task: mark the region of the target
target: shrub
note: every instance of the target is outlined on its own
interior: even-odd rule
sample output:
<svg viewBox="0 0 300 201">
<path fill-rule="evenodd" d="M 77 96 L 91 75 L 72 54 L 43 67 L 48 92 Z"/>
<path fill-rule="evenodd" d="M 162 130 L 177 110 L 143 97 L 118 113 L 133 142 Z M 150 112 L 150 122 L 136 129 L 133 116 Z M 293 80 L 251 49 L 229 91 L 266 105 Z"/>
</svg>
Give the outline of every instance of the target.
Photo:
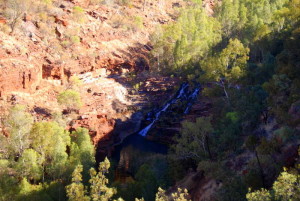
<svg viewBox="0 0 300 201">
<path fill-rule="evenodd" d="M 71 111 L 73 109 L 79 109 L 82 105 L 81 97 L 80 96 L 79 92 L 77 92 L 73 90 L 69 89 L 70 90 L 66 90 L 60 93 L 57 98 L 59 104 L 63 106 L 64 107 L 69 111 Z"/>
<path fill-rule="evenodd" d="M 144 21 L 142 17 L 138 16 L 135 16 L 134 19 L 134 23 L 138 29 L 142 29 L 144 27 L 143 22 Z"/>
<path fill-rule="evenodd" d="M 80 42 L 80 37 L 78 36 L 71 36 L 70 39 L 73 44 L 81 43 Z"/>
<path fill-rule="evenodd" d="M 74 6 L 73 9 L 73 14 L 74 20 L 78 21 L 80 23 L 84 23 L 85 20 L 84 9 L 78 6 Z"/>
<path fill-rule="evenodd" d="M 65 48 L 69 47 L 70 45 L 70 41 L 66 40 L 65 40 L 61 42 L 61 46 Z"/>
<path fill-rule="evenodd" d="M 130 5 L 131 1 L 129 0 L 118 0 L 117 2 L 119 5 L 128 6 Z"/>
<path fill-rule="evenodd" d="M 11 32 L 14 32 L 15 29 L 21 20 L 21 19 L 28 10 L 30 7 L 30 1 L 28 0 L 7 0 L 6 3 L 6 7 L 5 14 L 8 19 L 8 23 L 11 28 Z"/>
</svg>

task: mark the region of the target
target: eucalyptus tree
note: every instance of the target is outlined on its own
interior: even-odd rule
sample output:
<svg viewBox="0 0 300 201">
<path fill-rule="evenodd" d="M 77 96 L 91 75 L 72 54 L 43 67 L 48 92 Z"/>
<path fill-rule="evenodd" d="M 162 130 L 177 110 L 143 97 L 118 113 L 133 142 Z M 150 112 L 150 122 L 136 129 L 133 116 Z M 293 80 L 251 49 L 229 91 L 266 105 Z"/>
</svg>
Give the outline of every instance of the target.
<svg viewBox="0 0 300 201">
<path fill-rule="evenodd" d="M 39 153 L 44 162 L 43 163 L 43 167 L 49 174 L 53 178 L 59 178 L 65 171 L 68 158 L 67 148 L 70 144 L 70 139 L 69 132 L 64 129 L 64 128 L 59 126 L 56 122 L 38 122 L 33 125 L 30 133 L 31 145 L 34 150 Z M 43 179 L 44 181 L 44 174 Z"/>
<path fill-rule="evenodd" d="M 72 174 L 72 182 L 70 185 L 66 186 L 66 191 L 68 198 L 69 201 L 90 201 L 90 199 L 88 195 L 86 195 L 86 191 L 85 187 L 82 183 L 82 177 L 81 173 L 83 170 L 83 169 L 82 165 L 78 165 L 75 169 Z"/>
<path fill-rule="evenodd" d="M 163 26 L 162 31 L 158 32 L 159 36 L 153 37 L 157 40 L 154 41 L 154 48 L 152 51 L 153 55 L 158 58 L 157 65 L 159 69 L 166 70 L 169 72 L 184 73 L 194 68 L 193 64 L 197 63 L 198 61 L 206 56 L 212 47 L 221 41 L 221 27 L 219 22 L 213 17 L 208 15 L 206 11 L 202 7 L 202 3 L 198 2 L 194 2 L 193 6 L 189 8 L 180 10 L 181 12 L 176 22 Z"/>
<path fill-rule="evenodd" d="M 196 122 L 183 121 L 182 125 L 182 129 L 179 136 L 174 140 L 178 143 L 174 145 L 175 157 L 179 158 L 180 159 L 193 159 L 197 161 L 199 161 L 206 158 L 212 159 L 212 154 L 210 149 L 209 138 L 209 137 L 213 131 L 213 128 L 211 124 L 211 118 L 207 117 L 201 117 L 196 119 Z"/>
<path fill-rule="evenodd" d="M 94 166 L 95 162 L 95 148 L 93 144 L 92 143 L 88 130 L 84 128 L 77 128 L 76 131 L 72 132 L 71 135 L 71 141 L 69 158 L 69 162 L 71 166 L 72 167 L 76 166 L 80 164 L 83 166 L 83 176 L 84 182 L 88 180 L 89 176 L 89 169 Z"/>
<path fill-rule="evenodd" d="M 300 189 L 299 174 L 295 173 L 287 172 L 285 169 L 279 176 L 275 182 L 270 190 L 262 189 L 252 192 L 248 192 L 246 196 L 247 200 L 250 201 L 286 201 L 299 200 L 300 198 Z"/>
<path fill-rule="evenodd" d="M 90 196 L 92 201 L 96 201 L 100 200 L 103 201 L 107 201 L 111 199 L 112 197 L 116 192 L 116 190 L 107 186 L 109 181 L 108 180 L 105 175 L 108 173 L 108 169 L 110 168 L 110 163 L 108 159 L 106 157 L 105 160 L 99 164 L 98 170 L 100 170 L 98 172 L 93 168 L 90 169 L 90 173 L 91 177 L 90 182 L 91 186 L 90 187 Z"/>
<path fill-rule="evenodd" d="M 218 54 L 200 62 L 201 68 L 205 72 L 204 79 L 211 81 L 218 81 L 223 90 L 229 103 L 229 95 L 227 91 L 230 84 L 235 84 L 245 73 L 245 71 L 249 57 L 249 52 L 250 52 L 249 48 L 245 47 L 238 39 L 230 39 L 228 44 L 226 48 L 225 48 Z"/>
<path fill-rule="evenodd" d="M 26 107 L 21 105 L 16 105 L 11 108 L 10 108 L 8 116 L 5 117 L 4 122 L 4 126 L 6 127 L 9 136 L 7 138 L 3 138 L 3 140 L 7 140 L 9 152 L 15 156 L 16 157 L 20 157 L 25 149 L 29 148 L 31 141 L 29 137 L 29 135 L 33 122 L 33 118 L 30 113 L 26 112 Z"/>
</svg>

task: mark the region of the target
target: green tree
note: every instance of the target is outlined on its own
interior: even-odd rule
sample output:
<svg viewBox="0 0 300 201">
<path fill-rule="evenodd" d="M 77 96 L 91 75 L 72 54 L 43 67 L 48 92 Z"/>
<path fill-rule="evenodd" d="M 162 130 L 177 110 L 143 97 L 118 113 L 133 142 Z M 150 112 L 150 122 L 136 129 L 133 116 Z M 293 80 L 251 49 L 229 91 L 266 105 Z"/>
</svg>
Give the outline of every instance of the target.
<svg viewBox="0 0 300 201">
<path fill-rule="evenodd" d="M 108 182 L 108 180 L 105 175 L 106 174 L 108 173 L 108 169 L 110 168 L 110 163 L 108 159 L 106 157 L 105 160 L 99 164 L 99 170 L 98 174 L 97 171 L 93 168 L 90 169 L 90 173 L 91 177 L 90 182 L 91 186 L 90 187 L 90 194 L 91 200 L 96 201 L 100 200 L 103 201 L 107 201 L 111 199 L 112 197 L 116 192 L 117 191 L 113 188 L 110 188 L 107 186 Z"/>
<path fill-rule="evenodd" d="M 57 98 L 59 104 L 66 108 L 69 112 L 70 111 L 73 109 L 79 109 L 82 105 L 81 96 L 80 98 L 80 93 L 70 89 L 69 89 L 60 93 Z"/>
<path fill-rule="evenodd" d="M 23 178 L 19 184 L 19 188 L 20 190 L 17 196 L 17 201 L 27 201 L 38 200 L 49 201 L 53 201 L 53 200 L 45 191 L 45 187 L 46 189 L 47 185 L 40 184 L 34 185 L 36 184 L 32 184 L 25 178 Z"/>
<path fill-rule="evenodd" d="M 258 155 L 257 148 L 257 147 L 259 144 L 259 138 L 257 136 L 251 135 L 247 138 L 247 139 L 245 143 L 247 148 L 255 153 L 255 155 L 259 169 L 262 183 L 264 188 L 265 188 L 266 184 L 265 186 L 265 175 L 263 169 L 262 164 Z"/>
<path fill-rule="evenodd" d="M 299 175 L 297 174 L 288 173 L 287 171 L 283 171 L 274 183 L 272 188 L 273 189 L 269 191 L 265 189 L 257 190 L 259 191 L 249 192 L 246 196 L 248 201 L 274 201 L 290 201 L 299 200 L 300 198 L 300 188 Z"/>
<path fill-rule="evenodd" d="M 137 181 L 136 186 L 136 190 L 138 190 L 142 197 L 146 200 L 154 200 L 155 198 L 155 194 L 157 190 L 158 186 L 158 184 L 153 171 L 149 165 L 145 164 L 141 166 L 135 176 L 135 178 Z"/>
<path fill-rule="evenodd" d="M 70 185 L 66 186 L 66 190 L 68 198 L 69 201 L 88 201 L 91 199 L 86 195 L 86 191 L 84 186 L 82 183 L 82 177 L 81 173 L 83 169 L 82 165 L 78 165 L 72 174 L 72 182 Z"/>
<path fill-rule="evenodd" d="M 216 193 L 216 200 L 219 201 L 232 201 L 233 199 L 235 200 L 242 201 L 246 201 L 246 196 L 245 196 L 247 192 L 247 188 L 241 177 L 241 175 L 237 175 L 231 174 L 234 172 L 232 172 L 226 168 L 227 171 L 226 172 L 225 177 L 222 178 L 222 186 Z"/>
<path fill-rule="evenodd" d="M 6 168 L 3 168 L 0 164 L 0 201 L 15 200 L 17 200 L 17 196 L 20 190 L 18 184 L 18 179 L 9 175 Z"/>
<path fill-rule="evenodd" d="M 219 21 L 222 25 L 222 34 L 226 36 L 227 37 L 229 37 L 233 31 L 234 30 L 237 28 L 237 25 L 239 21 L 239 1 L 225 0 L 224 0 L 216 10 L 217 10 L 217 17 Z"/>
<path fill-rule="evenodd" d="M 46 167 L 46 171 L 50 174 L 52 178 L 61 177 L 66 167 L 66 163 L 68 158 L 67 148 L 70 144 L 70 139 L 69 132 L 65 130 L 61 127 L 55 122 L 38 122 L 34 124 L 30 133 L 30 138 L 32 142 L 32 148 L 40 154 L 44 161 L 43 167 Z"/>
<path fill-rule="evenodd" d="M 166 194 L 164 189 L 163 191 L 163 189 L 159 187 L 158 190 L 158 192 L 156 194 L 156 199 L 154 200 L 159 201 L 167 201 L 168 200 L 168 196 Z"/>
<path fill-rule="evenodd" d="M 246 47 L 237 39 L 230 39 L 228 44 L 226 48 L 222 50 L 220 54 L 205 61 L 202 61 L 201 64 L 202 69 L 205 71 L 205 78 L 208 80 L 212 80 L 220 82 L 225 94 L 228 101 L 229 101 L 229 96 L 227 90 L 229 84 L 235 82 L 245 74 L 245 70 L 249 57 L 248 55 L 250 50 Z"/>
<path fill-rule="evenodd" d="M 88 176 L 88 171 L 95 163 L 95 149 L 93 144 L 92 144 L 90 136 L 88 130 L 84 128 L 77 128 L 76 131 L 72 132 L 71 135 L 71 140 L 72 142 L 70 148 L 70 162 L 75 165 L 82 164 L 83 168 L 83 176 L 84 180 L 89 177 Z"/>
<path fill-rule="evenodd" d="M 176 192 L 172 193 L 171 196 L 167 196 L 165 190 L 164 190 L 160 188 L 159 187 L 157 194 L 156 193 L 156 197 L 155 201 L 170 201 L 168 200 L 177 201 L 190 201 L 190 199 L 188 199 L 188 192 L 185 188 L 184 190 L 180 188 L 178 188 Z"/>
<path fill-rule="evenodd" d="M 209 144 L 209 137 L 213 130 L 211 123 L 211 118 L 209 117 L 199 117 L 201 118 L 197 118 L 195 123 L 193 122 L 184 121 L 182 125 L 182 131 L 180 132 L 180 136 L 179 136 L 175 139 L 177 143 L 174 147 L 175 152 L 175 156 L 181 159 L 186 159 L 191 158 L 196 160 L 200 160 L 204 158 L 208 158 L 212 159 L 212 155 Z"/>
<path fill-rule="evenodd" d="M 249 55 L 249 48 L 245 47 L 244 46 L 238 39 L 230 39 L 228 44 L 226 48 L 222 50 L 221 54 L 220 55 L 220 61 L 221 67 L 220 65 L 218 70 L 220 74 L 220 78 L 222 77 L 229 80 L 236 80 L 241 77 L 244 73 L 247 62 L 249 58 L 248 53 Z"/>
<path fill-rule="evenodd" d="M 13 33 L 14 32 L 17 25 L 20 21 L 21 19 L 28 10 L 30 7 L 30 3 L 32 3 L 28 0 L 8 0 L 4 1 L 6 9 L 5 11 L 5 15 L 7 16 L 9 20 L 9 24 L 11 28 L 11 32 Z"/>
<path fill-rule="evenodd" d="M 271 107 L 271 112 L 274 113 L 280 123 L 284 123 L 294 127 L 297 124 L 288 112 L 292 104 L 296 103 L 300 98 L 300 78 L 300 69 L 296 66 L 298 65 L 299 49 L 297 45 L 300 41 L 300 37 L 299 26 L 295 25 L 294 29 L 287 33 L 286 32 L 286 37 L 283 38 L 284 42 L 284 48 L 282 48 L 280 53 L 276 57 L 277 64 L 275 73 L 270 80 L 263 85 L 264 89 L 269 93 L 268 102 Z"/>
<path fill-rule="evenodd" d="M 154 48 L 152 51 L 153 55 L 158 58 L 156 61 L 157 69 L 166 70 L 182 74 L 183 73 L 188 73 L 193 74 L 197 71 L 194 70 L 194 64 L 207 55 L 212 47 L 218 43 L 221 39 L 220 25 L 216 19 L 208 16 L 206 12 L 202 7 L 202 3 L 198 2 L 193 5 L 193 7 L 181 10 L 181 14 L 176 22 L 162 27 L 162 31 L 155 32 L 159 36 L 153 37 L 157 40 L 154 41 Z"/>
<path fill-rule="evenodd" d="M 263 189 L 250 193 L 247 194 L 246 197 L 248 201 L 271 201 L 271 195 L 269 191 L 265 189 Z"/>
<path fill-rule="evenodd" d="M 300 198 L 300 184 L 299 177 L 298 173 L 297 175 L 289 173 L 287 171 L 283 171 L 274 183 L 273 185 L 273 189 L 275 193 L 275 199 L 277 200 L 286 201 L 299 200 Z"/>
<path fill-rule="evenodd" d="M 40 179 L 42 174 L 43 169 L 42 168 L 43 159 L 39 153 L 32 149 L 26 149 L 21 157 L 19 158 L 16 169 L 21 176 L 26 177 L 31 180 L 35 180 L 35 181 Z"/>
<path fill-rule="evenodd" d="M 8 147 L 13 155 L 20 157 L 25 149 L 29 147 L 30 144 L 29 133 L 33 123 L 33 119 L 31 115 L 26 110 L 25 106 L 19 105 L 15 105 L 15 106 L 11 108 L 7 117 L 5 118 L 4 123 L 9 133 L 9 137 L 7 139 L 8 143 Z"/>
</svg>

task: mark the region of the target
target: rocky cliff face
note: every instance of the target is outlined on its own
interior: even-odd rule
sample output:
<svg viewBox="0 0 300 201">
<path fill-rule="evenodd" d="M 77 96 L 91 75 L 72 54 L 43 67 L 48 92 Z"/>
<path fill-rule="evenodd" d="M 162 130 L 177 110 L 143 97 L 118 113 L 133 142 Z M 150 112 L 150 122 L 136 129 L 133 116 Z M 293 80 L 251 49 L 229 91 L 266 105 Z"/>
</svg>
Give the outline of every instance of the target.
<svg viewBox="0 0 300 201">
<path fill-rule="evenodd" d="M 88 128 L 95 144 L 101 141 L 112 143 L 113 139 L 111 135 L 117 121 L 122 122 L 131 119 L 134 113 L 133 106 L 144 98 L 134 98 L 128 95 L 128 91 L 133 89 L 127 82 L 126 74 L 130 72 L 141 72 L 149 69 L 149 52 L 151 48 L 149 36 L 154 31 L 156 26 L 162 24 L 173 21 L 177 12 L 177 8 L 186 5 L 181 1 L 165 1 L 153 2 L 131 1 L 126 5 L 109 2 L 102 4 L 87 0 L 69 0 L 67 1 L 53 1 L 53 5 L 41 13 L 26 12 L 12 35 L 6 30 L 10 22 L 8 18 L 0 15 L 1 20 L 0 43 L 0 92 L 1 114 L 5 114 L 10 105 L 17 104 L 27 105 L 32 114 L 42 121 L 52 118 L 51 113 L 61 110 L 56 98 L 58 93 L 68 88 L 68 80 L 75 75 L 82 80 L 80 92 L 84 105 L 76 115 L 68 118 L 71 123 L 69 127 L 71 130 L 81 126 Z M 74 10 L 81 6 L 80 13 Z"/>
<path fill-rule="evenodd" d="M 0 95 L 1 97 L 14 91 L 33 92 L 37 86 L 41 79 L 42 72 L 40 67 L 38 67 L 42 65 L 37 63 L 36 58 L 39 57 L 39 53 L 34 52 L 32 56 L 28 55 L 26 51 L 26 47 L 32 48 L 32 51 L 34 51 L 34 47 L 32 43 L 30 44 L 23 43 L 23 41 L 20 41 L 13 37 L 7 35 L 0 31 L 0 40 L 1 44 L 0 55 Z"/>
</svg>

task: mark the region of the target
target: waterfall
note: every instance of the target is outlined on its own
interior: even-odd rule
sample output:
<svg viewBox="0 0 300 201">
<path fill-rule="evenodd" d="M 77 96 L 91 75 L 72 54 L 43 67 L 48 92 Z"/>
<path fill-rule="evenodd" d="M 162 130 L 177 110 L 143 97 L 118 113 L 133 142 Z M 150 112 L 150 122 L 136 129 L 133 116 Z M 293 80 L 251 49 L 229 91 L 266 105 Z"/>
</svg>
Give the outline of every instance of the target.
<svg viewBox="0 0 300 201">
<path fill-rule="evenodd" d="M 186 108 L 184 112 L 184 114 L 188 114 L 189 111 L 193 104 L 193 103 L 196 99 L 200 90 L 201 90 L 201 85 L 198 85 L 194 90 L 188 97 L 188 103 Z"/>
<path fill-rule="evenodd" d="M 140 135 L 145 136 L 146 136 L 148 132 L 151 128 L 154 123 L 158 120 L 162 112 L 165 112 L 171 104 L 172 103 L 168 103 L 162 108 L 164 109 L 161 109 L 157 114 L 156 112 L 155 118 L 152 122 L 151 124 L 150 124 L 139 132 Z"/>
<path fill-rule="evenodd" d="M 181 97 L 184 93 L 186 88 L 189 86 L 188 83 L 184 83 L 183 85 L 182 83 L 181 89 L 180 87 L 179 93 L 176 98 L 179 99 L 177 98 L 181 98 Z"/>
<path fill-rule="evenodd" d="M 153 120 L 151 124 L 150 124 L 139 132 L 140 135 L 145 137 L 147 134 L 149 130 L 155 122 L 156 120 L 157 119 Z"/>
<path fill-rule="evenodd" d="M 162 113 L 162 112 L 166 112 L 170 106 L 171 105 L 175 103 L 178 99 L 186 98 L 188 100 L 188 104 L 184 112 L 184 114 L 187 114 L 189 111 L 192 105 L 192 104 L 197 97 L 198 94 L 201 88 L 200 84 L 198 84 L 194 90 L 189 94 L 188 90 L 189 84 L 187 83 L 183 83 L 178 91 L 177 95 L 176 95 L 170 100 L 156 113 L 154 118 L 153 118 L 151 123 L 139 132 L 139 136 L 140 135 L 145 137 L 154 124 L 159 118 Z M 151 120 L 150 114 L 152 114 L 152 112 L 147 114 L 147 120 Z"/>
</svg>

